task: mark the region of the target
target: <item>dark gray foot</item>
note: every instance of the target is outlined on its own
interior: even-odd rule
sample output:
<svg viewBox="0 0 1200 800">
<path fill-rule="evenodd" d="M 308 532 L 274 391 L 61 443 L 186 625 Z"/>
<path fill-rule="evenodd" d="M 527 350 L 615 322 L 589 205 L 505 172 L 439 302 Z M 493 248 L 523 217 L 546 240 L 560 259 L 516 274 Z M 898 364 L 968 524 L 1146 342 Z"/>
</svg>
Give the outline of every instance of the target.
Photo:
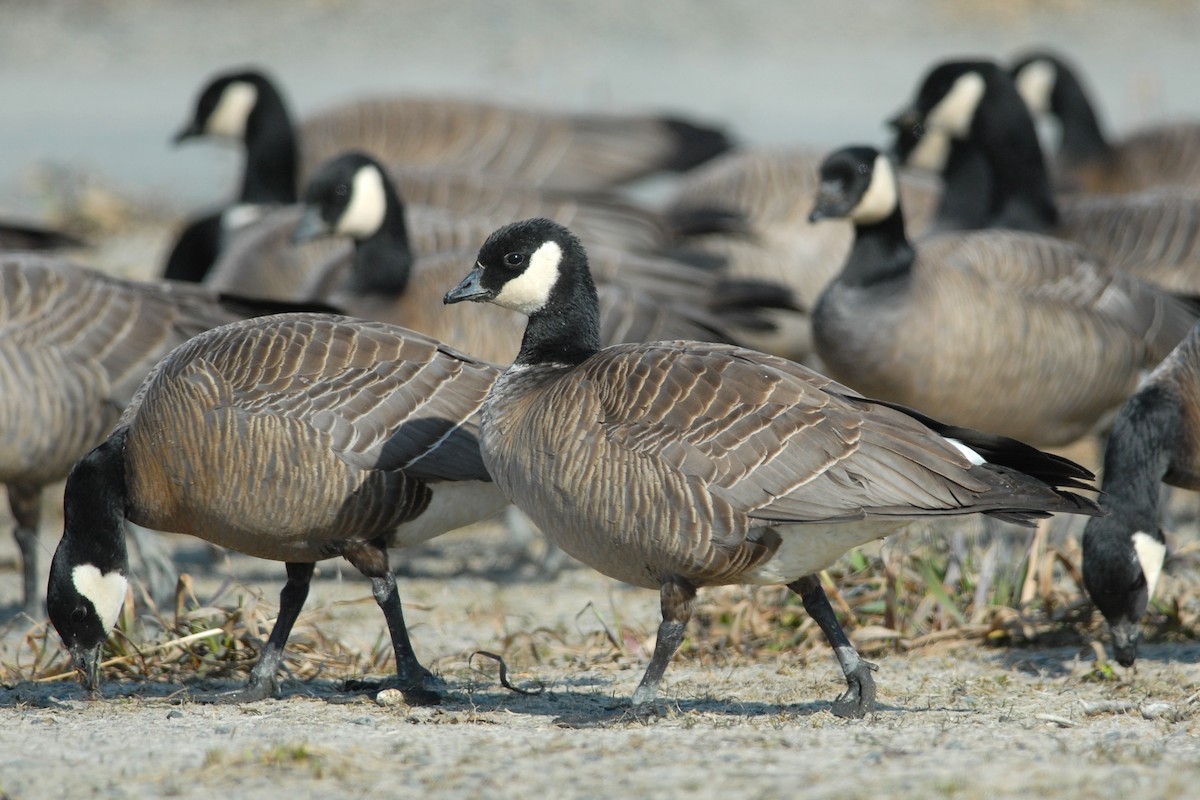
<svg viewBox="0 0 1200 800">
<path fill-rule="evenodd" d="M 857 666 L 846 675 L 848 689 L 832 702 L 831 712 L 836 716 L 849 719 L 860 719 L 876 709 L 876 690 L 871 672 L 878 668 L 875 664 L 859 659 Z"/>
<path fill-rule="evenodd" d="M 440 680 L 422 666 L 417 680 L 410 680 L 402 682 L 395 676 L 379 681 L 374 680 L 350 679 L 344 682 L 343 687 L 346 692 L 369 694 L 373 696 L 385 689 L 399 689 L 403 694 L 407 704 L 418 706 L 440 705 L 442 701 L 444 685 Z"/>
</svg>

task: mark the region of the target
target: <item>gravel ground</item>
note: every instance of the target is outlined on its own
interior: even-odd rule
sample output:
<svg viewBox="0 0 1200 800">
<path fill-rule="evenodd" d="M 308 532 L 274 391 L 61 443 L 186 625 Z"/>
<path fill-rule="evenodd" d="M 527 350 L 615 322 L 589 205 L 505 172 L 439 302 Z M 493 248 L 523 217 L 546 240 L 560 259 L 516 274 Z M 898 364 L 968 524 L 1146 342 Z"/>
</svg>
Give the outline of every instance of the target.
<svg viewBox="0 0 1200 800">
<path fill-rule="evenodd" d="M 1200 645 L 1147 646 L 1136 671 L 1099 678 L 1091 648 L 959 648 L 877 656 L 881 711 L 864 721 L 839 721 L 827 711 L 842 682 L 829 652 L 752 658 L 685 653 L 669 668 L 662 716 L 578 731 L 556 723 L 561 717 L 603 721 L 609 707 L 632 692 L 645 662 L 658 611 L 654 594 L 622 587 L 585 569 L 568 569 L 553 580 L 515 580 L 494 565 L 498 536 L 476 533 L 450 536 L 420 555 L 401 556 L 402 591 L 419 656 L 447 682 L 448 700 L 436 709 L 381 707 L 364 698 L 347 702 L 335 681 L 288 682 L 282 698 L 240 708 L 212 707 L 181 700 L 181 684 L 108 682 L 105 701 L 90 701 L 72 682 L 0 686 L 0 798 L 200 796 L 391 796 L 414 790 L 436 796 L 555 797 L 879 797 L 1193 797 L 1200 782 Z M 881 121 L 910 94 L 921 71 L 938 55 L 983 52 L 1002 58 L 1032 43 L 1060 42 L 1085 65 L 1108 118 L 1118 130 L 1161 115 L 1193 115 L 1200 104 L 1195 74 L 1200 8 L 1185 2 L 858 3 L 853 6 L 768 0 L 761 3 L 586 3 L 281 0 L 206 3 L 52 2 L 5 4 L 0 36 L 0 153 L 0 212 L 52 218 L 69 201 L 104 199 L 90 213 L 115 208 L 122 235 L 99 241 L 91 261 L 130 274 L 151 275 L 167 243 L 173 216 L 226 195 L 238 166 L 234 154 L 200 146 L 172 153 L 165 145 L 206 74 L 251 60 L 275 70 L 301 113 L 355 92 L 394 89 L 469 93 L 571 108 L 670 107 L 729 124 L 748 143 L 881 141 Z M 386 645 L 367 583 L 327 562 L 298 629 L 324 630 L 348 647 L 369 653 Z M 234 596 L 275 598 L 283 568 L 239 557 L 198 578 L 202 598 L 232 574 Z M 29 619 L 0 624 L 0 664 L 29 664 Z M 469 655 L 479 649 L 500 652 L 513 666 L 517 685 L 546 685 L 536 697 L 501 688 L 492 663 Z M 0 572 L 0 609 L 13 607 L 15 572 Z M 597 647 L 605 629 L 620 632 L 621 648 Z M 12 564 L 14 547 L 2 536 L 0 562 Z M 181 555 L 194 562 L 198 548 L 181 540 Z"/>
</svg>

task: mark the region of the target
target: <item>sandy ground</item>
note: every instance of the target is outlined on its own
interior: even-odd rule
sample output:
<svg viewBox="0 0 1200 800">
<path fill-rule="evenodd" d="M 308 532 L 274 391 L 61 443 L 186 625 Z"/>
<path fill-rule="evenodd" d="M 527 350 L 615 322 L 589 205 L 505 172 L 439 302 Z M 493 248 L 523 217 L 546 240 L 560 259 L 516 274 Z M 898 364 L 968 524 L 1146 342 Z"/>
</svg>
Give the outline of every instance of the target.
<svg viewBox="0 0 1200 800">
<path fill-rule="evenodd" d="M 446 700 L 437 708 L 382 707 L 364 696 L 347 696 L 338 680 L 287 681 L 281 698 L 236 708 L 194 704 L 179 683 L 108 681 L 103 700 L 89 700 L 74 682 L 0 687 L 0 796 L 13 798 L 178 796 L 383 797 L 422 792 L 438 796 L 553 797 L 826 797 L 973 798 L 1049 796 L 1193 797 L 1200 772 L 1200 645 L 1151 645 L 1135 670 L 1100 680 L 1089 647 L 994 649 L 971 646 L 876 656 L 880 710 L 863 721 L 843 721 L 829 713 L 829 702 L 841 688 L 841 675 L 829 651 L 753 659 L 705 654 L 701 641 L 668 670 L 660 716 L 648 721 L 613 721 L 611 709 L 631 693 L 644 666 L 658 607 L 653 593 L 625 588 L 585 569 L 573 568 L 551 581 L 497 581 L 468 575 L 474 556 L 500 540 L 466 533 L 425 551 L 403 567 L 402 591 L 418 654 L 446 683 Z M 380 645 L 380 618 L 366 583 L 326 563 L 297 631 L 313 625 L 367 651 Z M 232 591 L 271 604 L 280 581 L 262 563 L 239 557 L 228 568 L 252 580 Z M 515 666 L 509 680 L 520 688 L 546 687 L 538 696 L 523 696 L 500 687 L 494 662 L 471 654 L 478 650 L 495 651 Z M 21 656 L 20 625 L 12 625 L 0 654 L 5 662 Z M 608 628 L 625 647 L 597 646 Z M 200 577 L 201 599 L 219 576 Z M 191 690 L 229 684 L 191 682 Z"/>
<path fill-rule="evenodd" d="M 875 655 L 881 710 L 864 721 L 840 721 L 827 710 L 843 681 L 829 651 L 754 657 L 707 653 L 695 637 L 667 672 L 662 716 L 580 730 L 559 725 L 561 717 L 601 723 L 638 682 L 657 621 L 657 598 L 578 568 L 550 580 L 530 580 L 492 533 L 445 537 L 426 550 L 395 558 L 418 656 L 446 681 L 447 700 L 438 708 L 383 707 L 345 694 L 333 679 L 286 683 L 282 698 L 239 708 L 203 706 L 187 700 L 182 683 L 108 681 L 103 701 L 88 700 L 73 682 L 30 683 L 27 672 L 0 689 L 0 798 L 210 796 L 302 797 L 423 795 L 510 797 L 949 797 L 1194 797 L 1200 781 L 1200 645 L 1147 646 L 1136 671 L 1099 678 L 1090 647 L 991 649 L 975 646 Z M 0 210 L 41 218 L 61 212 L 65 184 L 117 199 L 115 215 L 153 212 L 89 254 L 93 262 L 129 274 L 150 274 L 167 243 L 172 216 L 223 196 L 235 179 L 236 157 L 202 147 L 172 153 L 166 145 L 205 74 L 233 63 L 261 62 L 285 78 L 297 110 L 311 110 L 344 95 L 387 88 L 454 91 L 572 107 L 674 107 L 728 123 L 748 143 L 881 141 L 881 121 L 909 95 L 921 70 L 937 55 L 982 52 L 1002 57 L 1036 42 L 1069 42 L 1118 130 L 1158 115 L 1194 115 L 1200 103 L 1194 77 L 1200 10 L 1188 3 L 860 3 L 852 16 L 841 5 L 787 2 L 694 4 L 681 1 L 505 4 L 315 0 L 195 4 L 61 2 L 6 4 L 0 34 L 0 152 Z M 331 561 L 323 566 L 295 636 L 315 642 L 317 631 L 368 655 L 387 647 L 367 583 Z M 232 575 L 222 599 L 275 603 L 283 567 L 238 557 L 208 573 L 196 567 L 198 547 L 180 540 L 180 562 L 196 574 L 202 601 Z M 0 622 L 0 664 L 29 666 L 37 621 Z M 545 685 L 541 695 L 523 696 L 500 687 L 493 662 L 470 655 L 479 649 L 503 654 L 518 686 Z M 5 533 L 0 544 L 0 610 L 15 603 L 14 547 Z M 54 503 L 49 499 L 44 551 L 53 551 Z M 47 171 L 98 178 L 45 179 Z"/>
</svg>

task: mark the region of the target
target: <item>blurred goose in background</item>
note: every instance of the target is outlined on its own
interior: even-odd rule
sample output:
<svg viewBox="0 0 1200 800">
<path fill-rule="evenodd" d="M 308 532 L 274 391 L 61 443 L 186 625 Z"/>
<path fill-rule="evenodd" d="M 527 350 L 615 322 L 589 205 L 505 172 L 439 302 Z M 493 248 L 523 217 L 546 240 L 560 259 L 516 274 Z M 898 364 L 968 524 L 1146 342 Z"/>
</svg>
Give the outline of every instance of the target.
<svg viewBox="0 0 1200 800">
<path fill-rule="evenodd" d="M 937 161 L 946 182 L 938 217 L 942 228 L 1008 228 L 1052 234 L 1079 244 L 1112 266 L 1176 292 L 1200 295 L 1200 193 L 1159 190 L 1127 195 L 1080 195 L 1058 200 L 1054 196 L 1032 118 L 1009 76 L 991 61 L 949 61 L 936 65 L 923 79 L 914 102 L 891 121 L 897 132 L 896 151 L 906 164 L 922 168 L 931 142 L 944 142 L 952 154 Z M 985 181 L 955 179 L 953 172 L 959 169 L 986 170 Z"/>
<path fill-rule="evenodd" d="M 298 186 L 304 186 L 321 163 L 350 150 L 365 150 L 404 178 L 413 202 L 430 202 L 468 214 L 498 214 L 503 218 L 532 213 L 549 214 L 587 231 L 594 242 L 650 247 L 660 245 L 665 232 L 652 213 L 609 197 L 572 196 L 561 190 L 595 192 L 662 170 L 684 170 L 730 148 L 724 133 L 674 118 L 594 114 L 573 115 L 519 109 L 467 101 L 439 101 L 402 97 L 352 101 L 308 118 L 294 127 L 287 106 L 273 81 L 260 70 L 240 70 L 216 75 L 203 89 L 190 121 L 175 139 L 210 137 L 244 143 L 247 154 L 238 204 L 187 228 L 168 260 L 168 276 L 200 280 L 237 226 L 260 215 L 263 204 L 294 202 Z M 558 189 L 506 188 L 497 183 L 521 183 Z"/>
<path fill-rule="evenodd" d="M 212 290 L 187 284 L 121 280 L 76 265 L 62 258 L 25 253 L 0 254 L 0 384 L 6 388 L 0 401 L 0 478 L 7 486 L 22 563 L 24 611 L 37 619 L 40 615 L 40 592 L 37 588 L 38 535 L 43 487 L 66 477 L 73 463 L 106 437 L 149 369 L 174 347 L 206 329 L 250 316 L 279 310 L 220 296 Z M 147 585 L 155 599 L 168 596 L 175 586 L 174 568 L 154 537 L 139 536 L 139 549 L 148 569 Z"/>
<path fill-rule="evenodd" d="M 850 250 L 853 234 L 850 224 L 814 224 L 809 221 L 822 155 L 809 149 L 749 149 L 722 155 L 681 177 L 664 210 L 673 230 L 701 229 L 701 233 L 687 236 L 681 247 L 717 256 L 729 276 L 768 281 L 789 287 L 801 310 L 811 311 L 825 286 L 833 279 Z M 757 348 L 798 361 L 812 352 L 811 329 L 807 313 L 777 311 L 770 315 L 779 332 L 773 338 L 757 337 L 749 341 Z M 926 177 L 905 177 L 899 182 L 906 208 L 914 208 L 915 230 L 922 231 L 932 218 L 938 196 L 936 182 Z"/>
<path fill-rule="evenodd" d="M 1146 378 L 1118 413 L 1106 446 L 1101 503 L 1109 515 L 1088 521 L 1083 538 L 1083 573 L 1086 590 L 1109 624 L 1116 660 L 1128 668 L 1136 661 L 1141 623 L 1161 573 L 1167 552 L 1159 505 L 1161 483 L 1194 491 L 1200 490 L 1200 325 Z"/>
<path fill-rule="evenodd" d="M 61 231 L 40 224 L 12 219 L 0 218 L 0 251 L 9 251 L 13 250 L 28 251 L 57 250 L 84 247 L 84 242 L 76 237 Z"/>
<path fill-rule="evenodd" d="M 1189 307 L 1156 287 L 1108 267 L 1075 244 L 1041 235 L 1005 230 L 934 234 L 914 244 L 906 237 L 894 166 L 887 157 L 871 147 L 849 147 L 831 154 L 821 166 L 821 184 L 812 213 L 814 219 L 845 218 L 854 223 L 856 241 L 839 275 L 826 289 L 812 314 L 817 351 L 828 374 L 867 395 L 904 404 L 955 424 L 990 430 L 1044 447 L 1066 445 L 1085 435 L 1133 392 L 1140 372 L 1156 364 L 1187 334 L 1197 317 Z"/>
<path fill-rule="evenodd" d="M 305 192 L 305 216 L 295 232 L 300 241 L 322 236 L 348 236 L 354 240 L 354 254 L 349 263 L 334 255 L 329 266 L 312 271 L 317 283 L 304 289 L 307 296 L 322 297 L 358 316 L 399 324 L 428 334 L 467 353 L 498 363 L 510 362 L 519 348 L 521 329 L 519 316 L 494 306 L 479 314 L 443 308 L 439 299 L 472 260 L 476 250 L 420 255 L 411 245 L 406 209 L 391 178 L 377 161 L 362 153 L 351 153 L 331 160 L 314 176 Z M 682 338 L 729 342 L 746 329 L 747 315 L 762 305 L 789 305 L 787 289 L 762 282 L 727 282 L 713 273 L 670 260 L 597 247 L 602 336 L 607 343 Z"/>
<path fill-rule="evenodd" d="M 1035 118 L 1049 117 L 1055 121 L 1060 134 L 1058 149 L 1053 160 L 1055 181 L 1062 190 L 1095 193 L 1125 193 L 1165 186 L 1177 186 L 1200 190 L 1200 122 L 1176 122 L 1147 126 L 1118 140 L 1106 136 L 1095 108 L 1076 70 L 1061 56 L 1048 50 L 1035 50 L 1022 55 L 1012 63 L 1009 72 L 1023 100 Z"/>
<path fill-rule="evenodd" d="M 874 708 L 873 667 L 858 656 L 837 620 L 816 575 L 849 548 L 894 532 L 914 519 L 982 512 L 1025 523 L 1053 512 L 1099 513 L 1093 503 L 1065 489 L 1086 487 L 1087 470 L 1011 440 L 947 426 L 907 410 L 867 399 L 791 361 L 740 348 L 682 340 L 601 348 L 598 302 L 583 245 L 563 227 L 541 218 L 505 226 L 486 241 L 471 272 L 446 295 L 445 302 L 487 302 L 529 316 L 518 358 L 493 386 L 484 405 L 479 439 L 485 464 L 501 490 L 565 551 L 610 577 L 660 592 L 662 618 L 653 655 L 632 700 L 638 712 L 653 703 L 667 665 L 681 643 L 699 587 L 740 583 L 784 584 L 797 593 L 834 648 L 849 687 L 832 709 L 841 716 L 860 717 Z"/>
<path fill-rule="evenodd" d="M 184 533 L 260 558 L 286 562 L 288 580 L 281 593 L 279 616 L 246 688 L 202 699 L 230 702 L 254 701 L 274 695 L 285 643 L 305 601 L 316 561 L 342 556 L 368 577 L 391 634 L 399 686 L 409 704 L 439 702 L 430 673 L 418 662 L 409 639 L 387 552 L 492 516 L 508 504 L 484 469 L 478 444 L 478 411 L 499 370 L 415 333 L 379 323 L 326 315 L 286 314 L 222 327 L 194 338 L 169 354 L 146 379 L 110 437 L 78 463 L 68 481 L 64 505 L 66 528 L 52 565 L 48 597 L 50 616 L 89 688 L 97 689 L 99 652 L 120 611 L 128 570 L 123 531 L 125 520 L 150 528 Z"/>
</svg>

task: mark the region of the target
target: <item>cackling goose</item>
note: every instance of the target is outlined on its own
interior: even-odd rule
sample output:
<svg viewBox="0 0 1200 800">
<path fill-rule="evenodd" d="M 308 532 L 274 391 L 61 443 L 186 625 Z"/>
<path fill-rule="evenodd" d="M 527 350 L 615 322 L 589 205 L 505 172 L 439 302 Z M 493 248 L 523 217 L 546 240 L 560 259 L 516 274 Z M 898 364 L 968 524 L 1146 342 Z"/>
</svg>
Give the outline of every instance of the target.
<svg viewBox="0 0 1200 800">
<path fill-rule="evenodd" d="M 493 515 L 507 504 L 484 469 L 477 441 L 477 413 L 499 370 L 402 328 L 328 315 L 286 314 L 228 325 L 203 334 L 178 347 L 148 376 L 111 436 L 76 465 L 66 485 L 64 536 L 54 557 L 48 590 L 49 615 L 90 689 L 97 688 L 99 651 L 115 621 L 125 594 L 124 519 L 152 529 L 182 532 L 261 558 L 286 562 L 288 580 L 281 593 L 279 617 L 246 688 L 210 699 L 239 702 L 271 696 L 286 640 L 306 598 L 315 561 L 342 556 L 371 579 L 374 596 L 383 611 L 393 641 L 399 684 L 410 702 L 438 702 L 408 638 L 386 549 L 409 545 Z"/>
<path fill-rule="evenodd" d="M 1098 513 L 1093 503 L 1065 489 L 1086 488 L 1087 470 L 1012 440 L 945 425 L 900 407 L 873 401 L 793 362 L 742 348 L 685 341 L 601 347 L 597 297 L 581 242 L 558 224 L 542 218 L 509 225 L 495 232 L 481 248 L 475 267 L 444 300 L 490 302 L 529 316 L 519 356 L 494 384 L 484 404 L 480 440 L 485 465 L 503 492 L 565 551 L 613 578 L 660 591 L 663 618 L 652 659 L 632 700 L 639 709 L 654 701 L 665 667 L 682 640 L 698 587 L 735 583 L 786 584 L 799 594 L 836 651 L 850 688 L 834 707 L 836 714 L 861 716 L 871 709 L 875 693 L 869 665 L 858 657 L 838 622 L 815 575 L 852 547 L 886 535 L 915 519 L 981 512 L 1025 523 L 1053 512 Z"/>
</svg>

